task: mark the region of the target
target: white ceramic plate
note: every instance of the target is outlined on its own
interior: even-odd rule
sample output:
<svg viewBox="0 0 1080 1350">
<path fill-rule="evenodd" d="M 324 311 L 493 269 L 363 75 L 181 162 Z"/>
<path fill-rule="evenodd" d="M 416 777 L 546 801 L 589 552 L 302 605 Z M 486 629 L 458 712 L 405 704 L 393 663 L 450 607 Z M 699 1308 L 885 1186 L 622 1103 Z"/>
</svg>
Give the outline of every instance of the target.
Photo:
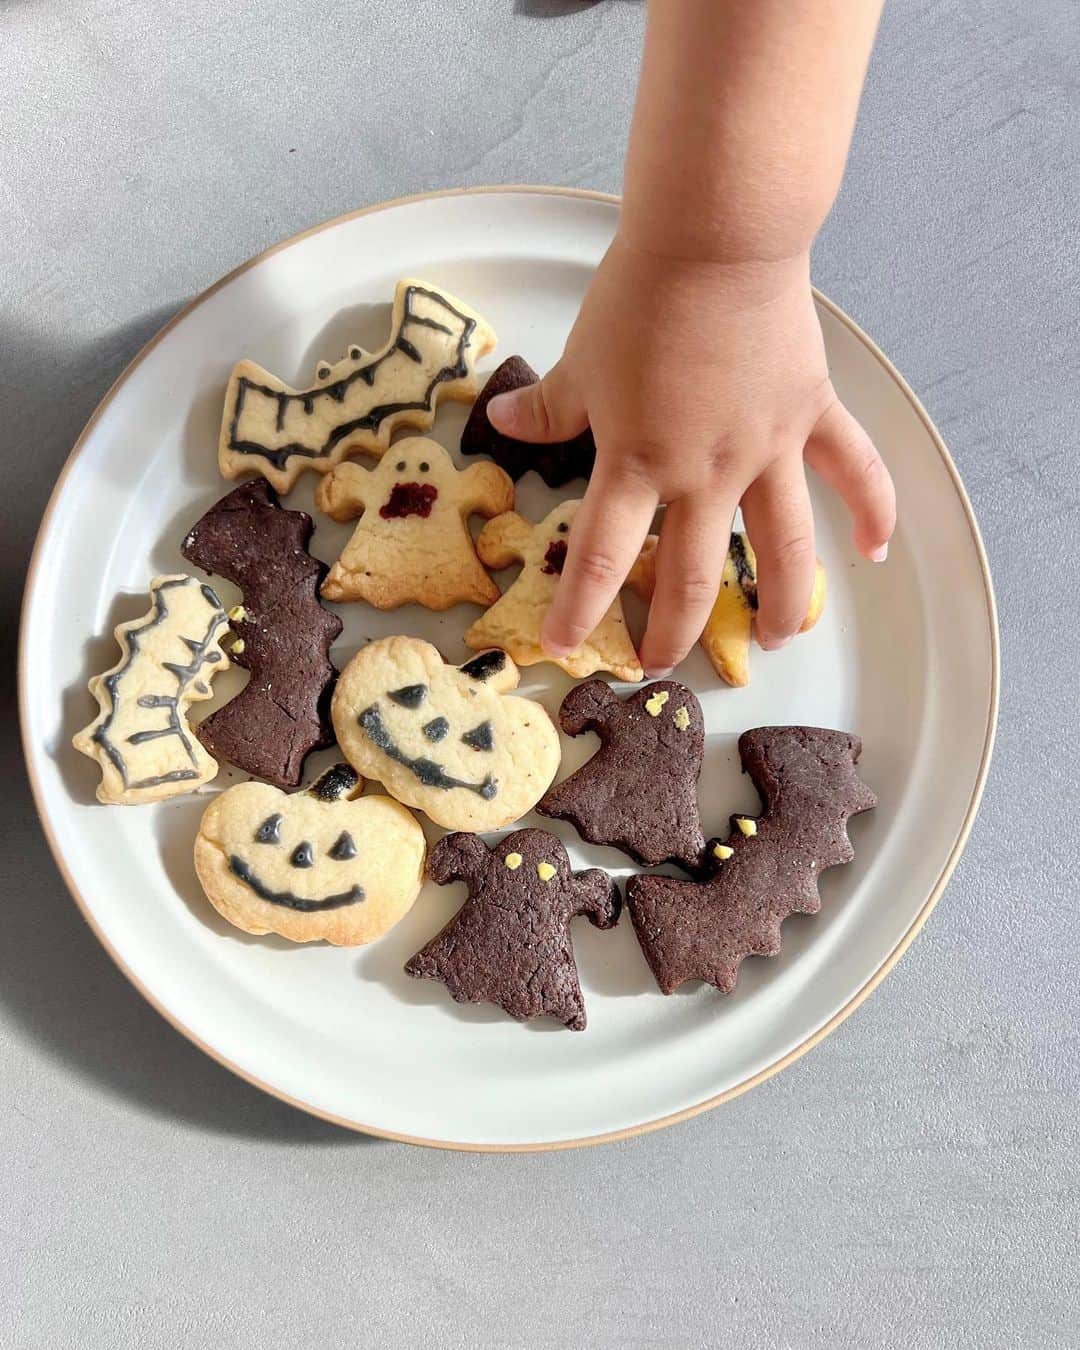
<svg viewBox="0 0 1080 1350">
<path fill-rule="evenodd" d="M 758 806 L 734 754 L 739 731 L 762 723 L 809 723 L 855 731 L 865 740 L 861 774 L 880 796 L 879 810 L 852 823 L 856 861 L 823 877 L 821 915 L 788 921 L 779 958 L 746 962 L 731 998 L 697 984 L 668 999 L 657 993 L 626 918 L 609 934 L 578 920 L 573 932 L 590 1025 L 578 1035 L 549 1024 L 519 1025 L 489 1007 L 457 1007 L 438 984 L 406 978 L 401 965 L 462 902 L 463 888 L 426 886 L 409 917 L 370 949 L 305 948 L 237 933 L 216 916 L 202 896 L 190 862 L 193 837 L 208 795 L 240 777 L 226 768 L 207 792 L 152 806 L 113 809 L 95 804 L 96 767 L 70 749 L 70 737 L 93 713 L 85 681 L 115 661 L 114 624 L 144 613 L 150 576 L 185 569 L 177 547 L 188 526 L 228 488 L 216 471 L 216 437 L 226 374 L 242 354 L 296 381 L 355 342 L 375 348 L 387 332 L 389 299 L 399 276 L 416 275 L 444 285 L 489 317 L 501 339 L 486 368 L 517 351 L 542 370 L 554 360 L 617 219 L 614 199 L 560 191 L 506 189 L 415 198 L 331 222 L 256 259 L 197 300 L 149 345 L 104 400 L 74 451 L 45 517 L 31 570 L 21 640 L 21 703 L 26 749 L 39 808 L 58 862 L 88 921 L 125 973 L 175 1026 L 236 1072 L 303 1108 L 356 1128 L 431 1144 L 497 1148 L 550 1147 L 608 1138 L 668 1123 L 741 1091 L 804 1051 L 857 1004 L 907 945 L 941 891 L 968 833 L 988 764 L 996 705 L 998 644 L 990 579 L 972 513 L 945 448 L 909 389 L 862 333 L 826 301 L 820 306 L 834 382 L 882 450 L 897 483 L 902 521 L 885 567 L 857 560 L 843 510 L 825 491 L 815 491 L 820 551 L 829 575 L 829 602 L 818 628 L 778 654 L 754 653 L 750 688 L 722 688 L 699 651 L 678 672 L 701 697 L 709 735 L 701 792 L 705 832 L 719 832 L 730 812 Z M 346 627 L 334 653 L 341 665 L 366 638 L 405 631 L 431 640 L 459 661 L 471 606 L 436 616 L 414 607 L 387 614 L 356 605 L 339 607 Z M 604 864 L 622 876 L 631 870 L 620 853 L 581 845 L 571 827 L 555 824 L 576 866 Z M 552 667 L 525 671 L 522 688 L 555 712 L 570 682 Z M 519 508 L 535 519 L 557 499 L 532 474 L 519 488 Z M 313 551 L 331 560 L 351 528 L 319 519 Z M 441 408 L 433 435 L 455 448 L 465 409 Z M 216 683 L 215 707 L 238 688 L 238 671 Z M 593 751 L 564 740 L 566 772 Z M 287 502 L 311 510 L 311 475 Z"/>
</svg>

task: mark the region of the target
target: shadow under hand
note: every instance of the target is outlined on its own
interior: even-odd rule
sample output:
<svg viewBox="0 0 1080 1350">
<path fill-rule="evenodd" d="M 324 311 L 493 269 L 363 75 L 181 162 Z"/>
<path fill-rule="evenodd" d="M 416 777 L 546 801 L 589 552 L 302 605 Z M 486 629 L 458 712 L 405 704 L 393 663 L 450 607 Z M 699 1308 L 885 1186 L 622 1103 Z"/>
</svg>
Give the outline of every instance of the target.
<svg viewBox="0 0 1080 1350">
<path fill-rule="evenodd" d="M 8 907 L 4 939 L 0 946 L 0 1001 L 5 1015 L 25 1039 L 57 1060 L 75 1076 L 154 1114 L 224 1134 L 289 1142 L 343 1143 L 364 1138 L 306 1115 L 238 1079 L 176 1033 L 147 1004 L 110 961 L 66 893 L 41 832 L 25 775 L 16 719 L 9 717 L 0 736 L 0 770 L 5 782 L 6 885 L 16 901 Z M 0 497 L 0 697 L 13 708 L 18 619 L 23 581 L 37 528 L 52 486 L 85 422 L 118 373 L 172 314 L 172 308 L 153 312 L 92 342 L 45 350 L 36 335 L 0 326 L 0 422 L 5 428 L 5 491 Z M 94 635 L 88 659 L 105 654 L 103 669 L 116 658 L 112 632 Z M 83 689 L 78 697 L 86 716 L 66 706 L 76 726 L 90 719 L 94 703 Z M 90 775 L 75 787 L 80 798 L 93 789 L 92 765 Z M 137 608 L 138 599 L 123 597 L 124 610 Z"/>
<path fill-rule="evenodd" d="M 514 12 L 534 17 L 555 18 L 577 13 L 594 7 L 600 0 L 514 0 Z"/>
</svg>

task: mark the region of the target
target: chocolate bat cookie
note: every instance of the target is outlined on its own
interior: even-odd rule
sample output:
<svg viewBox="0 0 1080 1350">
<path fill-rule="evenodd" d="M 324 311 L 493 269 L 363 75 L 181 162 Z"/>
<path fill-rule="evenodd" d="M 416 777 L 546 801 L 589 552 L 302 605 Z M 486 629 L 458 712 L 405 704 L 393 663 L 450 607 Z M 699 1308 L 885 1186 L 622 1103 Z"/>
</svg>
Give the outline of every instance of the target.
<svg viewBox="0 0 1080 1350">
<path fill-rule="evenodd" d="M 223 576 L 242 588 L 242 604 L 229 613 L 238 640 L 229 652 L 235 662 L 252 673 L 242 692 L 199 724 L 195 732 L 206 749 L 253 775 L 281 787 L 298 786 L 307 752 L 334 743 L 328 712 L 336 674 L 328 651 L 343 627 L 340 620 L 321 606 L 317 590 L 327 568 L 306 551 L 314 526 L 306 512 L 283 510 L 266 480 L 248 480 L 219 501 L 191 529 L 180 547 L 184 558 L 207 571 Z"/>
</svg>

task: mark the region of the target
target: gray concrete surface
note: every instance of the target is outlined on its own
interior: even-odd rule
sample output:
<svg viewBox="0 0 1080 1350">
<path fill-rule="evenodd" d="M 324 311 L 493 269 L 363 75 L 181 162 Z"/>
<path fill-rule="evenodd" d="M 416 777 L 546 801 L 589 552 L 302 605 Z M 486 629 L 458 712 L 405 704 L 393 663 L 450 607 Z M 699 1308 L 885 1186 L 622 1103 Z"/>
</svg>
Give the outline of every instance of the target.
<svg viewBox="0 0 1080 1350">
<path fill-rule="evenodd" d="M 1080 333 L 1077 208 L 1080 167 L 1080 11 L 1073 0 L 891 0 L 871 73 L 845 190 L 817 248 L 816 279 L 882 343 L 924 398 L 956 455 L 986 535 L 1002 608 L 1004 690 L 997 758 L 980 820 L 947 896 L 908 956 L 875 996 L 822 1046 L 769 1084 L 692 1124 L 603 1149 L 520 1158 L 438 1154 L 358 1139 L 296 1113 L 230 1077 L 161 1022 L 107 961 L 69 900 L 44 846 L 23 780 L 11 712 L 4 739 L 3 926 L 0 936 L 0 1343 L 5 1347 L 523 1347 L 1077 1347 L 1077 827 Z M 532 180 L 617 189 L 643 20 L 638 4 L 412 0 L 159 5 L 143 0 L 3 0 L 0 9 L 0 537 L 5 644 L 12 649 L 22 572 L 50 485 L 85 417 L 138 346 L 192 294 L 271 241 L 357 205 L 436 185 Z M 13 709 L 10 662 L 5 664 L 4 706 Z"/>
</svg>

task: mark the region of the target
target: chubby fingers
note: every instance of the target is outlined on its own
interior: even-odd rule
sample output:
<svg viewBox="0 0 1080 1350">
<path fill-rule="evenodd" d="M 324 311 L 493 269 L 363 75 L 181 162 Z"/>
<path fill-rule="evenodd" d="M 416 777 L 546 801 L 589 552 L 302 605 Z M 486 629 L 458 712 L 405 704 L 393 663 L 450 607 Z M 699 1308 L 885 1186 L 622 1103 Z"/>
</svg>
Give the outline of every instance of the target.
<svg viewBox="0 0 1080 1350">
<path fill-rule="evenodd" d="M 853 517 L 856 548 L 871 561 L 884 561 L 896 521 L 895 491 L 890 475 L 868 434 L 837 398 L 818 421 L 805 447 L 804 459 L 845 503 Z"/>
<path fill-rule="evenodd" d="M 589 422 L 584 403 L 578 395 L 568 374 L 566 361 L 562 360 L 538 383 L 497 395 L 490 400 L 487 409 L 488 418 L 496 430 L 514 439 L 534 443 L 557 442 L 571 439 L 585 430 Z"/>
<path fill-rule="evenodd" d="M 647 677 L 662 678 L 684 658 L 703 631 L 720 586 L 736 502 L 724 493 L 704 491 L 676 499 L 667 507 L 660 535 L 656 565 L 656 584 L 640 658 Z"/>
<path fill-rule="evenodd" d="M 565 564 L 553 601 L 542 628 L 541 641 L 545 651 L 553 657 L 562 657 L 577 649 L 595 629 L 622 586 L 648 533 L 658 502 L 658 494 L 644 479 L 618 468 L 605 468 L 599 460 L 581 506 L 574 519 Z"/>
<path fill-rule="evenodd" d="M 797 456 L 788 455 L 773 462 L 749 488 L 742 500 L 743 517 L 756 558 L 758 608 L 755 631 L 760 645 L 769 651 L 785 645 L 798 631 L 806 617 L 812 593 L 816 562 L 813 518 L 803 465 Z"/>
</svg>

